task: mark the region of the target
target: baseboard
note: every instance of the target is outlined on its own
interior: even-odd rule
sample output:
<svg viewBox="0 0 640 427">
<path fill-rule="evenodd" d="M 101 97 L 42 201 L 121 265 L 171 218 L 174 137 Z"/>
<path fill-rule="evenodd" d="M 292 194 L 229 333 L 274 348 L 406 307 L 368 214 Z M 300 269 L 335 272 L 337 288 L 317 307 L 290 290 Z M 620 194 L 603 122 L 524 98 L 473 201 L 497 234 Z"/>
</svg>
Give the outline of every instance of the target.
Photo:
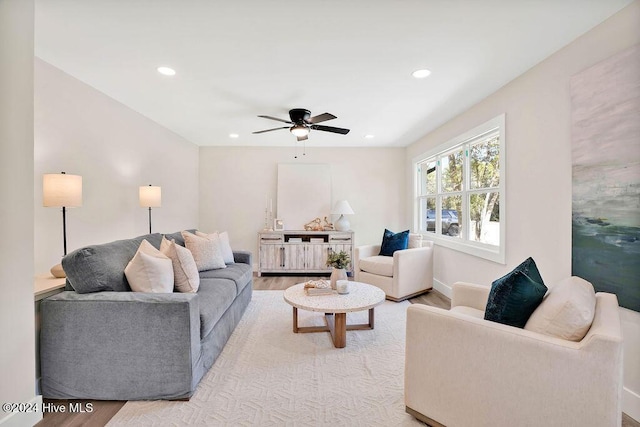
<svg viewBox="0 0 640 427">
<path fill-rule="evenodd" d="M 10 413 L 0 420 L 0 425 L 3 427 L 17 427 L 32 426 L 38 423 L 43 418 L 42 409 L 42 395 L 36 396 L 28 402 L 26 406 L 31 407 L 36 407 L 38 411 L 24 412 L 14 412 Z"/>
<path fill-rule="evenodd" d="M 446 296 L 450 299 L 451 299 L 452 295 L 452 288 L 449 286 L 438 280 L 434 278 L 433 283 L 433 288 Z"/>
<path fill-rule="evenodd" d="M 637 421 L 640 422 L 640 395 L 624 387 L 623 389 L 622 404 L 622 409 L 625 414 Z"/>
</svg>

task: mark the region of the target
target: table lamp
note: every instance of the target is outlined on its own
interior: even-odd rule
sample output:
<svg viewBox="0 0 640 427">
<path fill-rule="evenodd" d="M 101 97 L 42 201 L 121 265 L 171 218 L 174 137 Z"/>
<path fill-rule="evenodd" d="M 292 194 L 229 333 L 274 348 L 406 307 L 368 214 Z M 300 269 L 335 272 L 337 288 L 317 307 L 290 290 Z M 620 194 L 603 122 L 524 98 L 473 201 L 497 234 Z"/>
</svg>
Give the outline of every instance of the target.
<svg viewBox="0 0 640 427">
<path fill-rule="evenodd" d="M 349 204 L 346 200 L 341 200 L 336 203 L 331 213 L 333 214 L 340 215 L 340 218 L 335 222 L 334 226 L 337 231 L 350 231 L 350 224 L 348 220 L 343 216 L 354 214 L 354 212 Z"/>
</svg>

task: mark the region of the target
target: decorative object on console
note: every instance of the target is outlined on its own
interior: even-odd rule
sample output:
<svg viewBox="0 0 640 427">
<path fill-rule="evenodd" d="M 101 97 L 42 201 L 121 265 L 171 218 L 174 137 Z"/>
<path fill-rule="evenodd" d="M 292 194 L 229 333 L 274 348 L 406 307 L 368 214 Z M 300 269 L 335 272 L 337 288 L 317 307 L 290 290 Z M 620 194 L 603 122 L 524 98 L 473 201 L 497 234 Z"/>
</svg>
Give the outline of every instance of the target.
<svg viewBox="0 0 640 427">
<path fill-rule="evenodd" d="M 328 220 L 327 216 L 324 217 L 324 221 L 323 230 L 326 231 L 330 231 L 334 230 L 334 225 Z"/>
<path fill-rule="evenodd" d="M 279 219 L 274 219 L 274 227 L 273 229 L 277 231 L 281 231 L 284 230 L 284 224 L 283 220 Z"/>
<path fill-rule="evenodd" d="M 547 290 L 540 275 L 534 260 L 530 257 L 523 262 L 506 275 L 496 280 L 492 284 L 487 303 L 484 319 L 516 327 L 523 328 L 534 311 L 540 305 Z"/>
<path fill-rule="evenodd" d="M 387 229 L 385 229 L 379 255 L 384 256 L 393 256 L 393 252 L 400 250 L 404 250 L 408 248 L 409 240 L 409 229 L 398 233 L 394 233 Z"/>
<path fill-rule="evenodd" d="M 318 217 L 303 226 L 306 231 L 323 231 L 323 226 L 321 225 L 321 221 L 319 217 Z"/>
<path fill-rule="evenodd" d="M 268 196 L 265 196 L 265 214 L 264 227 L 263 231 L 271 231 L 274 229 L 269 225 L 271 225 L 273 218 L 273 204 L 272 199 L 269 199 Z"/>
<path fill-rule="evenodd" d="M 331 289 L 337 289 L 337 280 L 347 280 L 348 278 L 346 273 L 346 269 L 349 264 L 351 260 L 349 254 L 344 251 L 334 252 L 336 251 L 331 251 L 327 257 L 327 266 L 333 267 L 333 269 L 330 277 Z"/>
<path fill-rule="evenodd" d="M 72 175 L 62 172 L 59 174 L 43 174 L 43 207 L 62 207 L 63 231 L 63 255 L 67 255 L 66 224 L 66 208 L 73 207 L 82 207 L 82 177 L 78 175 Z M 52 276 L 60 278 L 65 277 L 65 273 L 60 264 L 56 264 L 51 270 Z"/>
<path fill-rule="evenodd" d="M 152 207 L 153 208 L 161 207 L 161 187 L 151 185 L 145 186 L 139 186 L 139 199 L 140 207 L 144 207 L 148 208 L 149 220 L 149 234 L 153 233 L 152 232 L 151 211 Z"/>
<path fill-rule="evenodd" d="M 340 215 L 340 218 L 334 223 L 336 231 L 348 231 L 350 228 L 350 224 L 348 220 L 343 215 L 353 215 L 354 212 L 347 200 L 341 200 L 336 203 L 331 213 L 336 215 Z"/>
</svg>

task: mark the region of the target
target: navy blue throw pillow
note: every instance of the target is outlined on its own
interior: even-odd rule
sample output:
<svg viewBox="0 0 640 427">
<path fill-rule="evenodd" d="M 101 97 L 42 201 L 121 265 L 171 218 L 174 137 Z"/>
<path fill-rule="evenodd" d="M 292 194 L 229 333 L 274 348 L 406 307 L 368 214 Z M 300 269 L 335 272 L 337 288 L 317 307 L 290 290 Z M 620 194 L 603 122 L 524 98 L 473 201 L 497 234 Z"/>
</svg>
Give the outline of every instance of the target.
<svg viewBox="0 0 640 427">
<path fill-rule="evenodd" d="M 547 290 L 543 282 L 534 260 L 530 257 L 509 273 L 493 282 L 488 299 L 484 319 L 513 326 L 523 328 L 531 315 L 541 302 Z"/>
<path fill-rule="evenodd" d="M 407 249 L 408 245 L 409 235 L 409 229 L 398 233 L 394 233 L 387 229 L 385 229 L 382 242 L 381 249 L 379 255 L 386 256 L 393 256 L 394 251 Z"/>
</svg>

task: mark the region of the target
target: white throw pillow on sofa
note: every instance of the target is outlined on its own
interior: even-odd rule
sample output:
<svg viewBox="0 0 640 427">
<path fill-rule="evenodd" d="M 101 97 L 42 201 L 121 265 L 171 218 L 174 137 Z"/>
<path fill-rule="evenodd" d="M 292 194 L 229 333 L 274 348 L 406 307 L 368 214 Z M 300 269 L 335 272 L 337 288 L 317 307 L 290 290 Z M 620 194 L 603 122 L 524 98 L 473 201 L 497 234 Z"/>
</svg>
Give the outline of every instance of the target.
<svg viewBox="0 0 640 427">
<path fill-rule="evenodd" d="M 170 241 L 163 236 L 160 249 L 162 253 L 171 259 L 173 268 L 175 289 L 180 292 L 187 293 L 197 292 L 200 283 L 200 279 L 197 266 L 193 256 L 190 250 L 180 245 L 176 244 L 174 240 Z"/>
<path fill-rule="evenodd" d="M 591 283 L 581 278 L 574 276 L 563 280 L 550 288 L 542 302 L 532 314 L 525 325 L 524 329 L 537 332 L 567 340 L 576 341 L 582 340 L 590 328 L 594 318 L 596 301 L 595 292 Z"/>
<path fill-rule="evenodd" d="M 174 276 L 172 262 L 168 257 L 163 254 L 146 240 L 143 240 L 140 245 L 135 255 L 125 268 L 124 272 L 132 291 L 137 292 L 160 293 L 172 293 L 174 286 Z"/>
<path fill-rule="evenodd" d="M 216 232 L 209 234 L 204 233 L 196 230 L 196 235 L 198 236 L 216 240 L 217 239 L 219 243 L 222 254 L 225 264 L 233 264 L 234 260 L 233 251 L 230 245 L 229 236 L 227 231 L 220 233 Z"/>
<path fill-rule="evenodd" d="M 185 240 L 185 247 L 191 251 L 197 266 L 198 271 L 226 268 L 226 267 L 220 246 L 220 239 L 199 236 L 183 230 L 181 233 Z"/>
</svg>

